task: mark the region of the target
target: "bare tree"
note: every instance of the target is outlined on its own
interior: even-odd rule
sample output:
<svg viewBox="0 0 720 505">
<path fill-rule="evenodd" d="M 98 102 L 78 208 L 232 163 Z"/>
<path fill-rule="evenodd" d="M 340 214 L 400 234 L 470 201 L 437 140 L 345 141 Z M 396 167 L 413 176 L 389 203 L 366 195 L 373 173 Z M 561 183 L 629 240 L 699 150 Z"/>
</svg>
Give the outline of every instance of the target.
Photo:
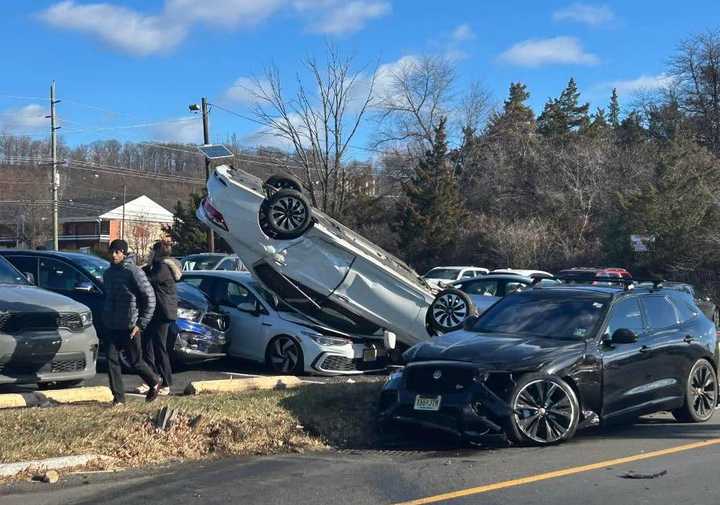
<svg viewBox="0 0 720 505">
<path fill-rule="evenodd" d="M 276 67 L 270 67 L 262 78 L 255 78 L 253 88 L 247 90 L 256 98 L 251 112 L 257 122 L 267 128 L 268 132 L 290 143 L 303 170 L 313 204 L 332 215 L 336 216 L 342 213 L 348 188 L 345 159 L 352 140 L 360 128 L 372 100 L 375 79 L 374 72 L 368 75 L 361 70 L 353 70 L 352 58 L 342 56 L 335 47 L 329 45 L 324 65 L 313 58 L 305 60 L 305 69 L 310 74 L 307 82 L 297 75 L 297 91 L 290 96 L 285 93 L 279 71 Z"/>
</svg>

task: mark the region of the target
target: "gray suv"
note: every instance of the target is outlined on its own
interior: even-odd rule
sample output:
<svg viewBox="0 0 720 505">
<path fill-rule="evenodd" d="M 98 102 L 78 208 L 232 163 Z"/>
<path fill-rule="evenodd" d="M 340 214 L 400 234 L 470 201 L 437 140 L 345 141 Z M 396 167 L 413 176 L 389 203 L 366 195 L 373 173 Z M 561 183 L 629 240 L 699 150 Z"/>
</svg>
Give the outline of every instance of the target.
<svg viewBox="0 0 720 505">
<path fill-rule="evenodd" d="M 92 321 L 92 314 L 86 306 L 64 296 L 31 285 L 24 276 L 0 256 L 0 384 L 19 383 L 36 383 L 42 386 L 74 386 L 95 375 L 98 346 L 98 340 Z"/>
</svg>

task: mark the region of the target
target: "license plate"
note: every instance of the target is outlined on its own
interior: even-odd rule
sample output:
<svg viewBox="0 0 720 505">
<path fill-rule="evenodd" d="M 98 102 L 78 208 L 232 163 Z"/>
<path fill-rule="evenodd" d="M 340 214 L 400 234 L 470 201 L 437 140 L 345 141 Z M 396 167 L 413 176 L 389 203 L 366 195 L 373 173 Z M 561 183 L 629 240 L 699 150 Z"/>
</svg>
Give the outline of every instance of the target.
<svg viewBox="0 0 720 505">
<path fill-rule="evenodd" d="M 441 396 L 429 397 L 417 395 L 415 401 L 414 408 L 415 410 L 434 411 L 438 411 L 440 407 Z"/>
</svg>

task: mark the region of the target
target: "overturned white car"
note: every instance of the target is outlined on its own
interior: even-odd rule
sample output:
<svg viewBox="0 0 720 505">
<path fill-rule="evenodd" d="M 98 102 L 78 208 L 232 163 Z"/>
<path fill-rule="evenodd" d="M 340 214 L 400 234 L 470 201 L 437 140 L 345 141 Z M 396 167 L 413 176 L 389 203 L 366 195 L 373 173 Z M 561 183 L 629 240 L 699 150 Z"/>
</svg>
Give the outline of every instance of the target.
<svg viewBox="0 0 720 505">
<path fill-rule="evenodd" d="M 197 211 L 197 216 L 226 240 L 254 276 L 268 289 L 305 316 L 338 330 L 357 335 L 383 335 L 385 330 L 397 334 L 397 340 L 408 347 L 435 334 L 458 329 L 475 310 L 467 294 L 455 289 L 446 289 L 437 293 L 407 265 L 310 205 L 298 181 L 288 176 L 273 176 L 265 182 L 241 170 L 223 165 L 217 167 L 208 181 L 208 196 Z"/>
</svg>

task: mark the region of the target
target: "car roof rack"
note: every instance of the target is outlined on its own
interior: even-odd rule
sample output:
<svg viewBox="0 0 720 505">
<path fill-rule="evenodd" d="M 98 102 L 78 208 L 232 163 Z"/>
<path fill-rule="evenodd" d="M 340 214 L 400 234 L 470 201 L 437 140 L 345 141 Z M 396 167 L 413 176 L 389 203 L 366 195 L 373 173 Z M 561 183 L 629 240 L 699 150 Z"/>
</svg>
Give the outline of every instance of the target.
<svg viewBox="0 0 720 505">
<path fill-rule="evenodd" d="M 643 284 L 652 284 L 652 289 L 660 289 L 663 287 L 664 279 L 658 277 L 650 278 L 632 278 L 605 276 L 598 276 L 591 274 L 578 274 L 574 273 L 569 275 L 559 275 L 548 279 L 555 280 L 565 283 L 572 282 L 595 283 L 593 282 L 611 283 L 623 287 L 626 291 L 639 287 Z M 534 285 L 538 284 L 543 280 L 547 280 L 548 278 L 539 278 L 534 280 Z"/>
</svg>

